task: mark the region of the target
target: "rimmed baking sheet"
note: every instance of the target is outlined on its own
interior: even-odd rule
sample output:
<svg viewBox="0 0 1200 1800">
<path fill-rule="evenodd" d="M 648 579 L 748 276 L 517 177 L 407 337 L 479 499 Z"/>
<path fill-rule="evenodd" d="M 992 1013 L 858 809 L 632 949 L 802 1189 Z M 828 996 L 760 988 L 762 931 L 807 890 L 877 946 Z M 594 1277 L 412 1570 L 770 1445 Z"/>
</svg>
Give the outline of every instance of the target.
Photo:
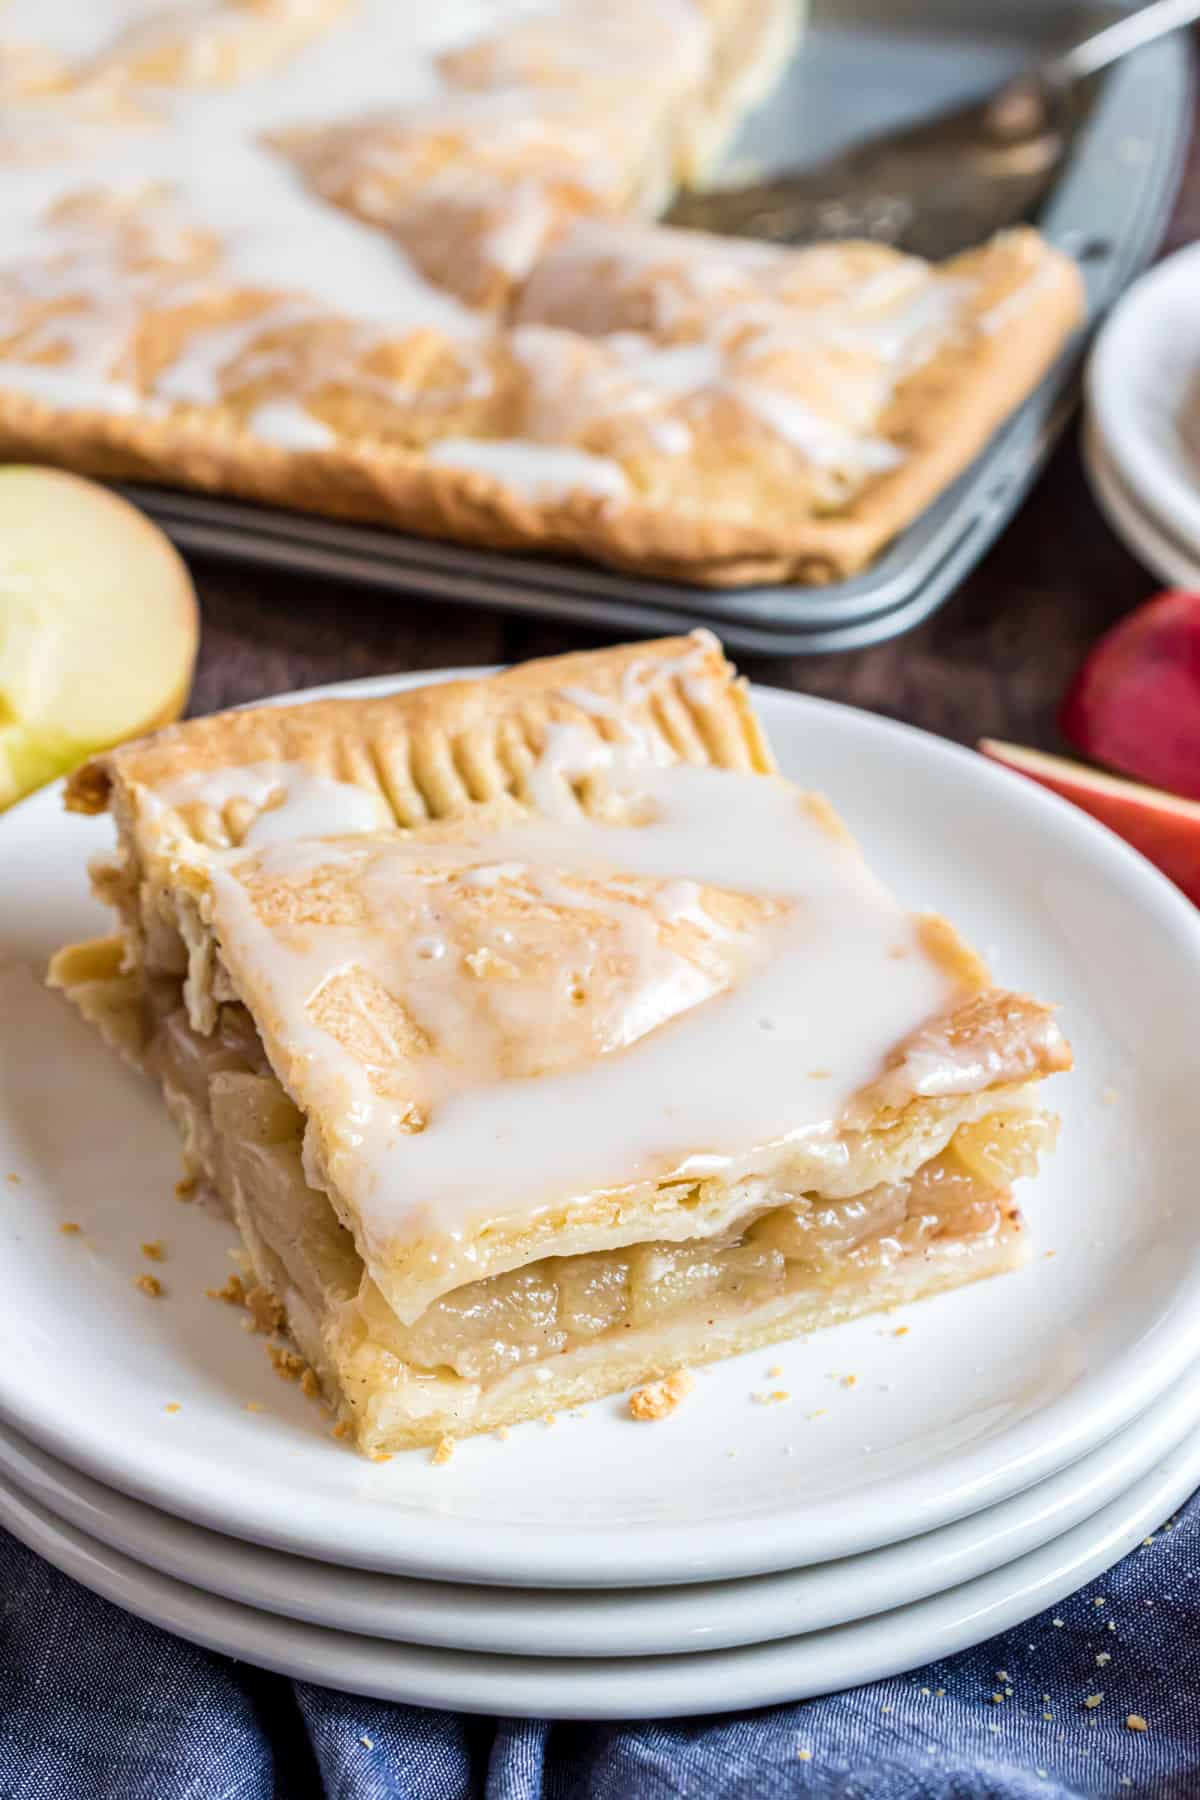
<svg viewBox="0 0 1200 1800">
<path fill-rule="evenodd" d="M 1107 74 L 1073 153 L 1038 222 L 1049 238 L 1081 259 L 1087 288 L 1088 321 L 1057 365 L 974 464 L 862 574 L 822 589 L 773 584 L 722 592 L 638 577 L 578 562 L 460 546 L 243 502 L 138 484 L 124 488 L 185 550 L 373 586 L 404 594 L 558 618 L 630 633 L 668 631 L 699 623 L 716 627 L 731 647 L 749 653 L 822 652 L 859 647 L 906 631 L 945 602 L 996 537 L 1033 483 L 1074 403 L 1079 361 L 1090 331 L 1154 253 L 1178 186 L 1190 123 L 1194 64 L 1188 38 L 1179 32 L 1117 65 Z M 769 102 L 747 120 L 729 162 L 794 167 L 870 129 L 881 129 L 998 83 L 1052 42 L 1071 37 L 1097 9 L 1012 4 L 990 10 L 985 32 L 963 30 L 964 11 L 914 0 L 852 5 L 817 4 L 811 26 Z"/>
</svg>

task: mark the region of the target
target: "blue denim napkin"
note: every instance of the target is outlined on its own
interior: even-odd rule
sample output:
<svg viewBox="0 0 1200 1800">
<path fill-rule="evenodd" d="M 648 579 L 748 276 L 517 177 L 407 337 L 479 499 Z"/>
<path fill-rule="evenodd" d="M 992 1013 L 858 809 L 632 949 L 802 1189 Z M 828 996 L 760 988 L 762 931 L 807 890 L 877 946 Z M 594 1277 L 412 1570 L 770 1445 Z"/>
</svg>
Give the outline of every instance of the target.
<svg viewBox="0 0 1200 1800">
<path fill-rule="evenodd" d="M 271 1675 L 192 1647 L 96 1598 L 0 1532 L 0 1800 L 466 1800 L 665 1800 L 679 1796 L 761 1800 L 797 1795 L 863 1800 L 1085 1800 L 1132 1795 L 1187 1800 L 1200 1796 L 1200 1494 L 1178 1516 L 1106 1576 L 1044 1615 L 979 1648 L 908 1675 L 818 1700 L 745 1714 L 605 1725 L 466 1718 L 372 1701 Z M 1129 1728 L 1129 1715 L 1145 1719 L 1145 1731 Z"/>
</svg>

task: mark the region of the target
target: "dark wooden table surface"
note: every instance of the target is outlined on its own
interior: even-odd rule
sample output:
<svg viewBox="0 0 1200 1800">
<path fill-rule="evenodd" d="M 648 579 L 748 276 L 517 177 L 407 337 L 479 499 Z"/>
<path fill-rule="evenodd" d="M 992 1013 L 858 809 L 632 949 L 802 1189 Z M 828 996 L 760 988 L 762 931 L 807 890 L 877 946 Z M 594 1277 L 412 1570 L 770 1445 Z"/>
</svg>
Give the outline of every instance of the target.
<svg viewBox="0 0 1200 1800">
<path fill-rule="evenodd" d="M 740 658 L 742 666 L 756 680 L 857 704 L 966 742 L 986 734 L 1055 749 L 1057 699 L 1089 645 L 1109 623 L 1161 586 L 1114 537 L 1088 494 L 1073 428 L 1062 442 L 1034 492 L 968 581 L 942 610 L 910 634 L 870 649 L 819 657 Z M 203 606 L 204 629 L 192 709 L 199 713 L 293 688 L 375 673 L 517 660 L 612 640 L 574 627 L 380 593 L 343 584 L 194 559 L 192 564 Z M 1194 135 L 1185 176 L 1163 252 L 1200 237 L 1200 136 Z"/>
</svg>

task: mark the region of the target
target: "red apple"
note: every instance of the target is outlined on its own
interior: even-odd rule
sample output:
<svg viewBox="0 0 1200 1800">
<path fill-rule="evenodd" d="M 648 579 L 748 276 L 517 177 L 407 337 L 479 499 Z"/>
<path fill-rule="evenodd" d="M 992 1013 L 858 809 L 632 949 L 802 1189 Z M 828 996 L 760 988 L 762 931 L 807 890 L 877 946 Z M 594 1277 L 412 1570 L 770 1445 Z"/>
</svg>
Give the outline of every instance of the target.
<svg viewBox="0 0 1200 1800">
<path fill-rule="evenodd" d="M 1200 805 L 1140 784 L 1106 775 L 1070 760 L 991 740 L 982 740 L 979 747 L 984 754 L 1070 800 L 1140 851 L 1192 899 L 1200 905 Z"/>
<path fill-rule="evenodd" d="M 1174 591 L 1163 594 L 1132 611 L 1098 641 L 1083 664 L 1062 703 L 1059 722 L 1063 735 L 1089 758 L 1179 794 L 1200 799 L 1200 593 Z"/>
</svg>

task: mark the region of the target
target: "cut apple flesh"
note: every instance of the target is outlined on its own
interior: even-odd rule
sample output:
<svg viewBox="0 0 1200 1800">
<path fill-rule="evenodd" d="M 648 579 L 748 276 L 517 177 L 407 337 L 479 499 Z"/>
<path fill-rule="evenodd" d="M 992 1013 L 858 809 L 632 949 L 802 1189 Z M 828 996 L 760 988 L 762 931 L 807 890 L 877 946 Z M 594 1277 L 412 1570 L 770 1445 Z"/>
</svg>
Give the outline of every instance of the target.
<svg viewBox="0 0 1200 1800">
<path fill-rule="evenodd" d="M 984 754 L 1066 798 L 1104 824 L 1158 867 L 1194 902 L 1200 905 L 1200 805 L 1153 788 L 1101 773 L 1067 759 L 995 741 L 983 740 L 979 747 Z"/>
<path fill-rule="evenodd" d="M 0 807 L 73 766 L 98 749 L 156 728 L 179 715 L 187 699 L 198 639 L 198 615 L 193 587 L 184 563 L 163 533 L 133 506 L 96 484 L 50 468 L 0 467 Z"/>
</svg>

